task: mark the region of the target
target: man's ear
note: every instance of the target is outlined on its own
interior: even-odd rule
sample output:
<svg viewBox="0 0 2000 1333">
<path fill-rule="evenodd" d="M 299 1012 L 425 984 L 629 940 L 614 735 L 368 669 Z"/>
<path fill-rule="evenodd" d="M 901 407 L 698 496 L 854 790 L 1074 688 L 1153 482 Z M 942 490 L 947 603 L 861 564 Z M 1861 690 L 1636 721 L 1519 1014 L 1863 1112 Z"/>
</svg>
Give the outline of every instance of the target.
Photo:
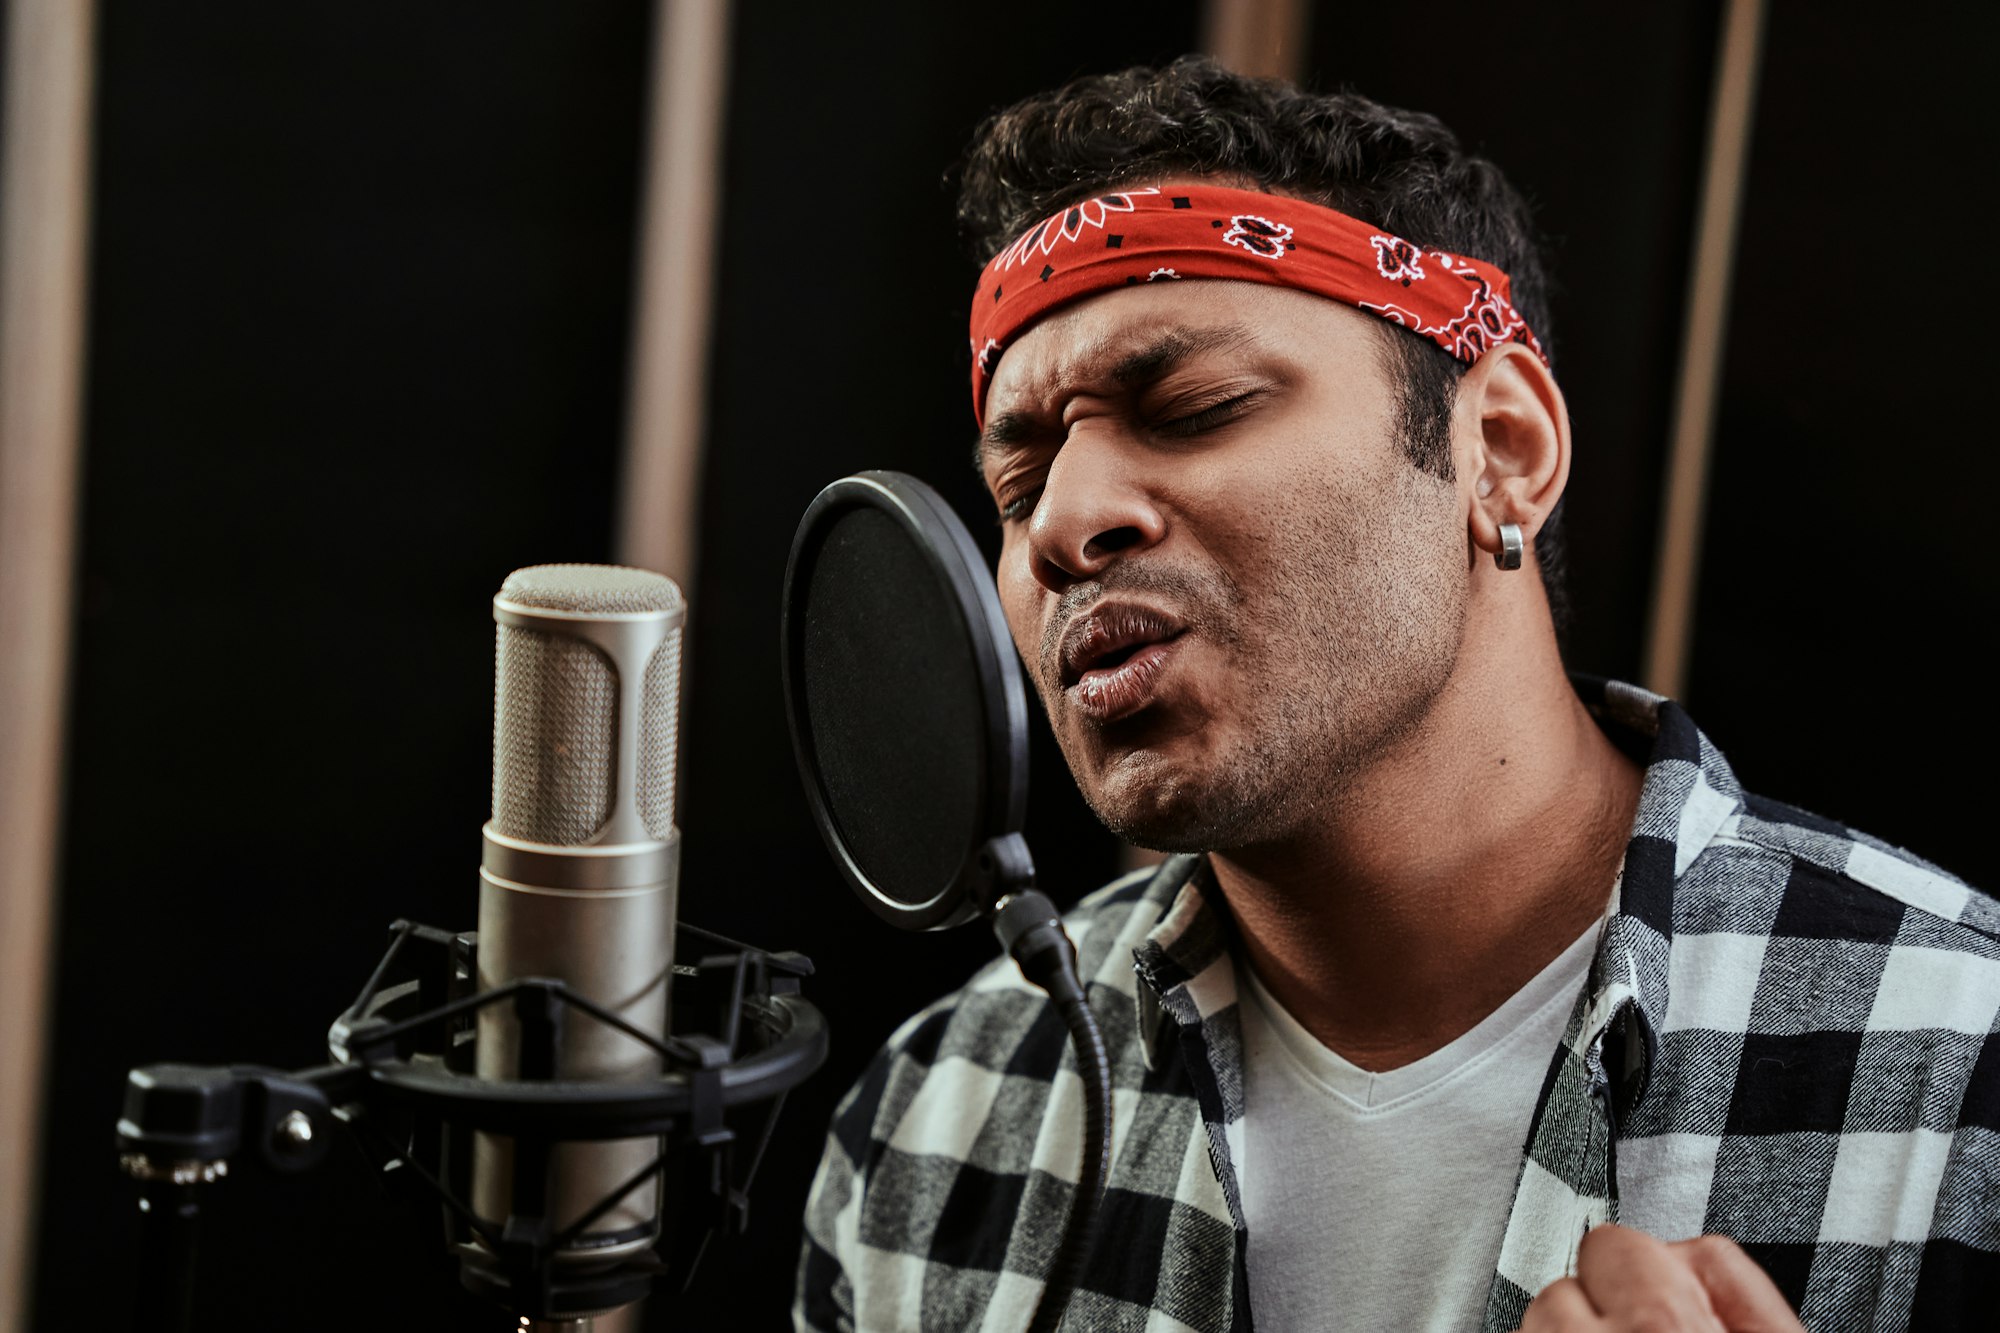
<svg viewBox="0 0 2000 1333">
<path fill-rule="evenodd" d="M 1501 551 L 1500 524 L 1519 524 L 1528 547 L 1565 490 L 1571 459 L 1571 436 L 1565 401 L 1549 369 L 1533 351 L 1511 341 L 1490 349 L 1460 379 L 1454 416 L 1454 458 L 1467 500 L 1470 541 L 1488 554 Z"/>
</svg>

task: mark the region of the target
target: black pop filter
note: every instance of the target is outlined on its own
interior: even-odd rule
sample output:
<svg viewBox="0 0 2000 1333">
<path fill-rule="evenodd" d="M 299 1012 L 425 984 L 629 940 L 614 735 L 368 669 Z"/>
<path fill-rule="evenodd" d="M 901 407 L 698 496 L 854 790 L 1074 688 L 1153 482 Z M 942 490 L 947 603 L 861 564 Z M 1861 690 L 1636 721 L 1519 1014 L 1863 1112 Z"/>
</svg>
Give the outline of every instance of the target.
<svg viewBox="0 0 2000 1333">
<path fill-rule="evenodd" d="M 1067 935 L 1051 900 L 1033 889 L 1032 861 L 1021 836 L 1026 784 L 1026 704 L 1015 657 L 994 589 L 970 535 L 939 495 L 912 476 L 871 470 L 827 486 L 810 505 L 795 536 L 784 585 L 782 662 L 789 723 L 815 822 L 844 875 L 875 914 L 904 929 L 942 929 L 991 912 L 995 934 L 1030 983 L 1045 989 L 1068 1028 L 1084 1088 L 1084 1130 L 1078 1185 L 1028 1333 L 1054 1333 L 1088 1261 L 1108 1176 L 1111 1124 L 1109 1060 Z"/>
<path fill-rule="evenodd" d="M 836 481 L 814 498 L 795 535 L 784 584 L 782 665 L 791 735 L 816 824 L 844 875 L 875 914 L 906 930 L 942 929 L 971 920 L 1032 876 L 1020 838 L 1026 791 L 1026 702 L 1013 649 L 985 562 L 964 526 L 937 492 L 910 475 L 871 470 Z"/>
</svg>

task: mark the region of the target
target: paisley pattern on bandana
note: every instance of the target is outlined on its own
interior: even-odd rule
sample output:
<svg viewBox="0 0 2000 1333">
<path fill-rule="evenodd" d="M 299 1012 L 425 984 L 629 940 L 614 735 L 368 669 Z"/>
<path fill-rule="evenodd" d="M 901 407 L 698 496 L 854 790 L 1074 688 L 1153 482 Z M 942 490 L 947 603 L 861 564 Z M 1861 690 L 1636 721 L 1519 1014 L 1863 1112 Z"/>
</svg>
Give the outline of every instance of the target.
<svg viewBox="0 0 2000 1333">
<path fill-rule="evenodd" d="M 1036 224 L 995 256 L 979 277 L 970 322 L 974 414 L 982 429 L 986 392 L 1007 345 L 1050 311 L 1106 290 L 1158 280 L 1227 279 L 1292 287 L 1336 300 L 1399 324 L 1469 364 L 1500 343 L 1517 341 L 1547 360 L 1537 337 L 1512 305 L 1508 275 L 1486 262 L 1422 247 L 1331 208 L 1291 198 L 1197 182 L 1125 190 L 1082 201 Z"/>
</svg>

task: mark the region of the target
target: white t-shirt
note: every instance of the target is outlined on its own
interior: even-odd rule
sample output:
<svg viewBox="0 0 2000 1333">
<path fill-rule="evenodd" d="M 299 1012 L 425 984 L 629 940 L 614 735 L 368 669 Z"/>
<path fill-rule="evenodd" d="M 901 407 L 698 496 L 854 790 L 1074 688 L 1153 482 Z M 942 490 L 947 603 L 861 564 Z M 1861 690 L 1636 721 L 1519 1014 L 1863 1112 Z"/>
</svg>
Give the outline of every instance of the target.
<svg viewBox="0 0 2000 1333">
<path fill-rule="evenodd" d="M 1453 1330 L 1478 1328 L 1496 1264 L 1533 1109 L 1576 999 L 1583 988 L 1599 931 L 1596 923 L 1497 1010 L 1444 1048 L 1399 1069 L 1378 1073 L 1362 1070 L 1321 1044 L 1271 997 L 1246 964 L 1237 967 L 1244 984 L 1245 1111 L 1240 1168 L 1252 1315 L 1260 1333 L 1294 1330 Z"/>
</svg>

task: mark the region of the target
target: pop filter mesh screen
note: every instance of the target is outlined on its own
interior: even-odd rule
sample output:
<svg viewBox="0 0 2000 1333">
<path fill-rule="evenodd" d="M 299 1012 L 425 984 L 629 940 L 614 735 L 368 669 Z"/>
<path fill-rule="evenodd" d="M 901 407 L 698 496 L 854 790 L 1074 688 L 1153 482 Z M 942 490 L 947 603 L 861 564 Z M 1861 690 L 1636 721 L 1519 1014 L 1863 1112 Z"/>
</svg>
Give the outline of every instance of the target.
<svg viewBox="0 0 2000 1333">
<path fill-rule="evenodd" d="M 854 863 L 879 890 L 905 904 L 926 903 L 952 882 L 984 825 L 981 804 L 988 756 L 983 696 L 968 630 L 958 603 L 909 531 L 880 509 L 854 507 L 830 522 L 811 566 L 804 598 L 800 664 L 810 735 L 825 799 Z"/>
</svg>

